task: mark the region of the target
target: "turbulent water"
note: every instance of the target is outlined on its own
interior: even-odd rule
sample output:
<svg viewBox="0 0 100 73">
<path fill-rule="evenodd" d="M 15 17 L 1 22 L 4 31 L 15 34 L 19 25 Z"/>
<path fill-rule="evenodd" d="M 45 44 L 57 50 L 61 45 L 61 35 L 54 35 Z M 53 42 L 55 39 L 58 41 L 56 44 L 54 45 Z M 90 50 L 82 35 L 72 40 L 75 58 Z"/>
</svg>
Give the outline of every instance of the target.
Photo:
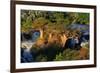
<svg viewBox="0 0 100 73">
<path fill-rule="evenodd" d="M 23 48 L 27 48 L 26 52 L 27 51 L 30 51 L 31 47 L 35 44 L 34 43 L 33 41 L 25 41 L 21 43 L 21 47 Z"/>
<path fill-rule="evenodd" d="M 28 34 L 26 34 L 27 36 L 24 35 L 25 33 L 22 35 L 23 39 L 22 37 L 21 46 L 23 48 L 27 48 L 27 50 L 30 50 L 32 46 L 32 44 L 33 46 L 36 40 L 37 40 L 40 35 L 40 33 L 38 32 L 34 32 L 34 34 L 33 32 L 31 36 Z M 29 37 L 27 40 L 28 35 Z"/>
<path fill-rule="evenodd" d="M 35 43 L 35 42 L 38 38 L 40 35 L 40 33 L 39 32 L 35 32 L 31 34 L 31 37 L 30 34 L 25 33 L 20 36 L 22 37 L 21 40 L 22 38 L 21 45 L 21 62 L 24 63 L 29 62 L 33 62 L 34 57 L 31 55 L 34 54 L 30 52 L 32 51 L 30 51 L 32 47 Z"/>
</svg>

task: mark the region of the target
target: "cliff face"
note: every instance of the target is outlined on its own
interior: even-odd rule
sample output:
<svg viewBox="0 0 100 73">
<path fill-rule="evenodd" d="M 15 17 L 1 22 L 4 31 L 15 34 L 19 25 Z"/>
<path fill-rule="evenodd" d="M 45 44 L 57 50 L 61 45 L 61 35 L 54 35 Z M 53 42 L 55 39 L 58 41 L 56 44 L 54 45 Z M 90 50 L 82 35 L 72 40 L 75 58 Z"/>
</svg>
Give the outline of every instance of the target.
<svg viewBox="0 0 100 73">
<path fill-rule="evenodd" d="M 22 39 L 21 42 L 21 50 L 23 50 L 21 57 L 22 64 L 24 62 L 31 62 L 44 61 L 63 60 L 76 60 L 89 59 L 89 46 L 88 48 L 89 44 L 89 25 L 81 24 L 71 24 L 66 31 L 65 31 L 61 33 L 57 32 L 57 30 L 55 31 L 51 30 L 51 32 L 46 33 L 46 31 L 39 30 L 34 32 L 33 31 L 25 32 L 21 34 Z"/>
<path fill-rule="evenodd" d="M 31 47 L 29 48 L 31 48 L 33 43 L 34 43 L 39 46 L 44 46 L 42 45 L 47 46 L 48 44 L 52 44 L 52 43 L 61 45 L 63 48 L 67 39 L 68 40 L 70 37 L 73 37 L 74 40 L 75 37 L 79 37 L 79 41 L 81 42 L 90 40 L 89 39 L 89 25 L 81 24 L 72 24 L 66 28 L 70 29 L 68 30 L 67 30 L 63 33 L 59 33 L 55 32 L 45 33 L 46 31 L 45 32 L 42 30 L 35 31 L 34 29 L 34 31 L 24 32 L 21 34 L 22 43 L 22 47 L 24 43 L 24 46 L 28 45 L 26 46 L 31 45 Z M 52 29 L 51 31 L 53 31 Z M 76 31 L 77 30 L 79 31 Z M 66 33 L 67 32 L 69 33 Z"/>
</svg>

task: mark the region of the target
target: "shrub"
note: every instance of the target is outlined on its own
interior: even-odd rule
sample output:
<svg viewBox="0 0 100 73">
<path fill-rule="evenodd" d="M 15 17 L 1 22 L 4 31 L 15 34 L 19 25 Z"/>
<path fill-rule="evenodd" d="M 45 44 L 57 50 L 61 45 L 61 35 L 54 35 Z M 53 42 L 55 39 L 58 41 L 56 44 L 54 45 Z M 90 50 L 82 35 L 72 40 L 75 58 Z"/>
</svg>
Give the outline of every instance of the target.
<svg viewBox="0 0 100 73">
<path fill-rule="evenodd" d="M 41 54 L 36 57 L 36 62 L 43 62 L 47 61 L 47 57 Z"/>
<path fill-rule="evenodd" d="M 57 61 L 70 60 L 78 60 L 79 51 L 77 50 L 65 49 L 67 50 L 65 50 L 61 53 L 60 53 L 57 55 L 56 56 L 54 60 Z"/>
</svg>

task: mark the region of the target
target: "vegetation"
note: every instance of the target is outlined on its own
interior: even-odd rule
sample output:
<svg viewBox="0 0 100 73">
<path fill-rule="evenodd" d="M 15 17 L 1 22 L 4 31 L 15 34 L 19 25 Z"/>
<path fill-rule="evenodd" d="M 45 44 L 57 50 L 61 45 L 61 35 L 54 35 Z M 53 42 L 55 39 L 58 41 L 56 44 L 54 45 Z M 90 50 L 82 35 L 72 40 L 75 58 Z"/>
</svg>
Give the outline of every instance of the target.
<svg viewBox="0 0 100 73">
<path fill-rule="evenodd" d="M 67 28 L 71 25 L 69 24 L 80 24 L 89 25 L 89 13 L 85 13 L 69 12 L 64 12 L 48 11 L 44 11 L 28 10 L 21 10 L 21 32 L 28 32 L 32 29 L 41 31 L 40 32 L 40 38 L 38 38 L 38 39 L 32 47 L 31 50 L 33 56 L 34 62 L 37 61 L 35 62 L 50 61 L 54 61 L 71 60 L 89 59 L 89 44 L 88 44 L 85 46 L 81 48 L 79 49 L 81 50 L 67 48 L 63 48 L 62 43 L 64 46 L 63 42 L 64 42 L 64 44 L 67 39 L 67 37 L 80 35 L 81 34 L 79 30 L 72 30 Z M 84 49 L 85 53 L 84 54 L 80 53 L 83 52 Z"/>
<path fill-rule="evenodd" d="M 51 31 L 49 30 L 53 29 L 61 31 L 62 30 L 63 32 L 64 28 L 66 31 L 67 26 L 71 24 L 89 24 L 89 13 L 82 13 L 68 12 L 56 12 L 52 11 L 54 12 L 48 11 L 41 11 L 27 10 L 22 10 L 21 13 L 21 28 L 22 26 L 21 30 L 24 31 L 22 30 L 26 31 L 31 29 L 29 28 L 41 28 L 41 27 L 45 29 L 46 30 Z"/>
</svg>

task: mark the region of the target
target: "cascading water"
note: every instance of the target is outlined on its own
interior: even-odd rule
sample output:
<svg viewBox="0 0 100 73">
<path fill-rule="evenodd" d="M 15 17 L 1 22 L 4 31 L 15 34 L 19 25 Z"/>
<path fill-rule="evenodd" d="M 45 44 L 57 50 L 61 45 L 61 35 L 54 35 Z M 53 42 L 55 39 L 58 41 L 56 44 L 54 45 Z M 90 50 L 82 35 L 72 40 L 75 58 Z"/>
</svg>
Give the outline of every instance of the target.
<svg viewBox="0 0 100 73">
<path fill-rule="evenodd" d="M 40 33 L 38 32 L 34 32 L 34 34 L 33 32 L 30 39 L 29 37 L 29 40 L 24 38 L 26 37 L 23 35 L 21 36 L 25 39 L 21 42 L 21 61 L 22 63 L 29 62 L 33 62 L 33 57 L 31 51 L 30 51 L 32 47 L 33 46 L 40 35 Z"/>
</svg>

